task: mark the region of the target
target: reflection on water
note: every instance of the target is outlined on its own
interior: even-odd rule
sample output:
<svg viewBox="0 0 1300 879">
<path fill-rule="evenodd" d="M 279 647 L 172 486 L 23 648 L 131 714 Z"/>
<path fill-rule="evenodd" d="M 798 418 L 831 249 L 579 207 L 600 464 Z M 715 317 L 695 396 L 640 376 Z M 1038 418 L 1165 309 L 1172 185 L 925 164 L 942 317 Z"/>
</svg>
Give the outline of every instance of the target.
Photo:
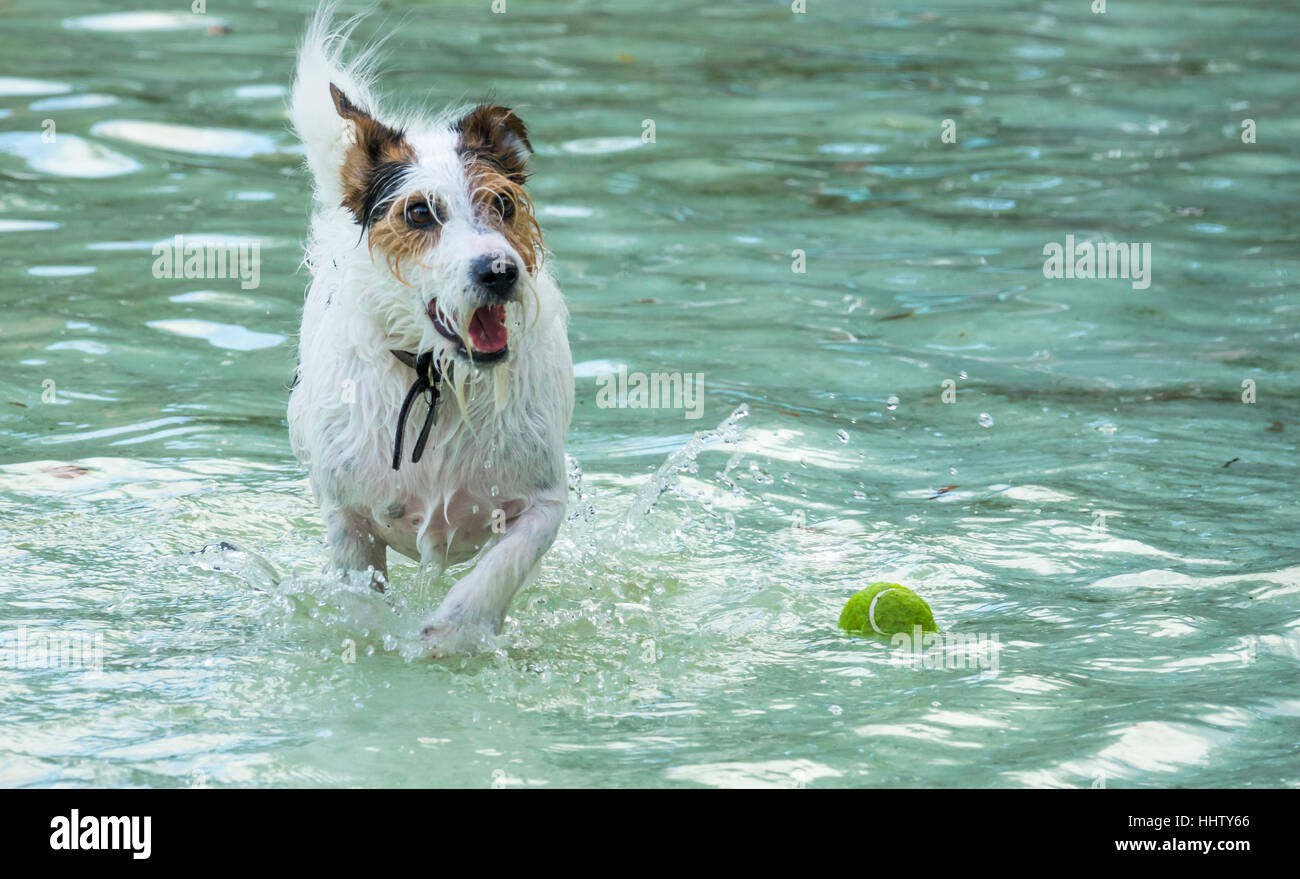
<svg viewBox="0 0 1300 879">
<path fill-rule="evenodd" d="M 138 170 L 143 166 L 133 159 L 97 143 L 90 142 L 73 134 L 63 134 L 50 143 L 38 132 L 0 132 L 0 154 L 21 159 L 30 170 L 60 177 L 83 178 L 99 178 L 127 174 Z"/>
</svg>

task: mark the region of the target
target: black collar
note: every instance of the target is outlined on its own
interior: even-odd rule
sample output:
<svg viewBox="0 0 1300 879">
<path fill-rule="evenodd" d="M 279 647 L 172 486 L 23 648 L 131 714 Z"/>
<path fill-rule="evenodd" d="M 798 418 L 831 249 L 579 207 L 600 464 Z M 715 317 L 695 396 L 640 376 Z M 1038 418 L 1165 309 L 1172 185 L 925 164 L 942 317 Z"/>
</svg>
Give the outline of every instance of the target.
<svg viewBox="0 0 1300 879">
<path fill-rule="evenodd" d="M 416 441 L 412 455 L 412 463 L 418 462 L 422 455 L 432 427 L 440 394 L 439 385 L 442 377 L 431 351 L 416 355 L 406 351 L 392 350 L 394 357 L 417 372 L 417 377 L 411 386 L 399 410 L 392 460 L 392 470 L 399 470 L 404 429 L 410 407 L 416 397 L 423 393 L 427 394 L 428 410 L 423 426 Z"/>
</svg>

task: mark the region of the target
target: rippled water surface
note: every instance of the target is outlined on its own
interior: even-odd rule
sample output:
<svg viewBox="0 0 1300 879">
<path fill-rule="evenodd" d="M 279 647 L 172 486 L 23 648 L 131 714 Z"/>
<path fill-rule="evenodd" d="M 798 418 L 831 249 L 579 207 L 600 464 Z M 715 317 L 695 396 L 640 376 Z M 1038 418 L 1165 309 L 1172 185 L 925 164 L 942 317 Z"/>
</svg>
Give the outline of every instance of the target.
<svg viewBox="0 0 1300 879">
<path fill-rule="evenodd" d="M 0 4 L 0 619 L 5 636 L 102 635 L 102 669 L 0 668 L 0 785 L 1293 786 L 1300 782 L 1300 504 L 1296 497 L 1300 413 L 1298 10 L 1293 2 L 1115 2 L 1095 16 L 1086 2 L 872 3 L 810 0 L 802 16 L 782 2 L 510 2 L 505 16 L 484 3 L 388 2 L 360 33 L 398 32 L 390 42 L 388 94 L 438 105 L 489 94 L 520 109 L 537 150 L 533 191 L 570 310 L 579 399 L 568 446 L 573 473 L 570 518 L 537 581 L 516 598 L 499 652 L 440 664 L 418 658 L 417 620 L 447 589 L 399 562 L 392 601 L 323 576 L 323 528 L 287 441 L 284 412 L 306 275 L 298 267 L 310 192 L 283 110 L 293 48 L 310 2 L 213 2 L 202 17 L 178 3 L 7 0 Z M 876 579 L 907 584 L 929 601 L 947 639 L 940 665 L 835 628 L 846 598 Z M 154 279 L 153 244 L 175 237 L 261 243 L 261 281 Z M 1066 238 L 1151 244 L 1150 282 L 1044 278 L 1043 247 Z M 703 374 L 704 413 L 597 407 L 597 376 L 618 369 Z M 952 635 L 982 636 L 997 652 L 954 648 Z M 245 552 L 188 555 L 221 540 Z"/>
</svg>

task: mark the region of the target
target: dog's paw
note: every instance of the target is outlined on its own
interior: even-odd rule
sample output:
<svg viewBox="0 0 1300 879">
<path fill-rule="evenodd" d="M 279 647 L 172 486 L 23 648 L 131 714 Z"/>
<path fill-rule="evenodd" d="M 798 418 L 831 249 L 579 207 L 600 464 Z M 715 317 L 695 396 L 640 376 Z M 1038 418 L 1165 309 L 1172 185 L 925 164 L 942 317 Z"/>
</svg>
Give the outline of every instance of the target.
<svg viewBox="0 0 1300 879">
<path fill-rule="evenodd" d="M 485 650 L 492 649 L 491 639 L 493 635 L 491 628 L 431 619 L 422 626 L 420 634 L 426 657 L 433 659 L 441 659 L 456 655 L 468 655 Z"/>
</svg>

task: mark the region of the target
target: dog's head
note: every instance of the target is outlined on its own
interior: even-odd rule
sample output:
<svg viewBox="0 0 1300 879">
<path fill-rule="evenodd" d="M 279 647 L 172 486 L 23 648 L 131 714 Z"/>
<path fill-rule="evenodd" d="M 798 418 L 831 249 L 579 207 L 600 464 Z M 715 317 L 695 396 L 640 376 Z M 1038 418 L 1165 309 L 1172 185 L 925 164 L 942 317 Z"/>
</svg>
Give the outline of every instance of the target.
<svg viewBox="0 0 1300 879">
<path fill-rule="evenodd" d="M 369 249 L 376 272 L 366 291 L 372 310 L 391 335 L 422 351 L 433 351 L 444 364 L 459 360 L 485 366 L 504 360 L 521 336 L 526 319 L 539 313 L 537 275 L 545 249 L 526 189 L 526 160 L 532 151 L 524 123 L 508 108 L 486 103 L 454 118 L 402 128 L 382 122 L 331 83 L 330 90 L 335 109 L 351 131 L 341 167 L 342 205 L 351 213 Z"/>
</svg>

